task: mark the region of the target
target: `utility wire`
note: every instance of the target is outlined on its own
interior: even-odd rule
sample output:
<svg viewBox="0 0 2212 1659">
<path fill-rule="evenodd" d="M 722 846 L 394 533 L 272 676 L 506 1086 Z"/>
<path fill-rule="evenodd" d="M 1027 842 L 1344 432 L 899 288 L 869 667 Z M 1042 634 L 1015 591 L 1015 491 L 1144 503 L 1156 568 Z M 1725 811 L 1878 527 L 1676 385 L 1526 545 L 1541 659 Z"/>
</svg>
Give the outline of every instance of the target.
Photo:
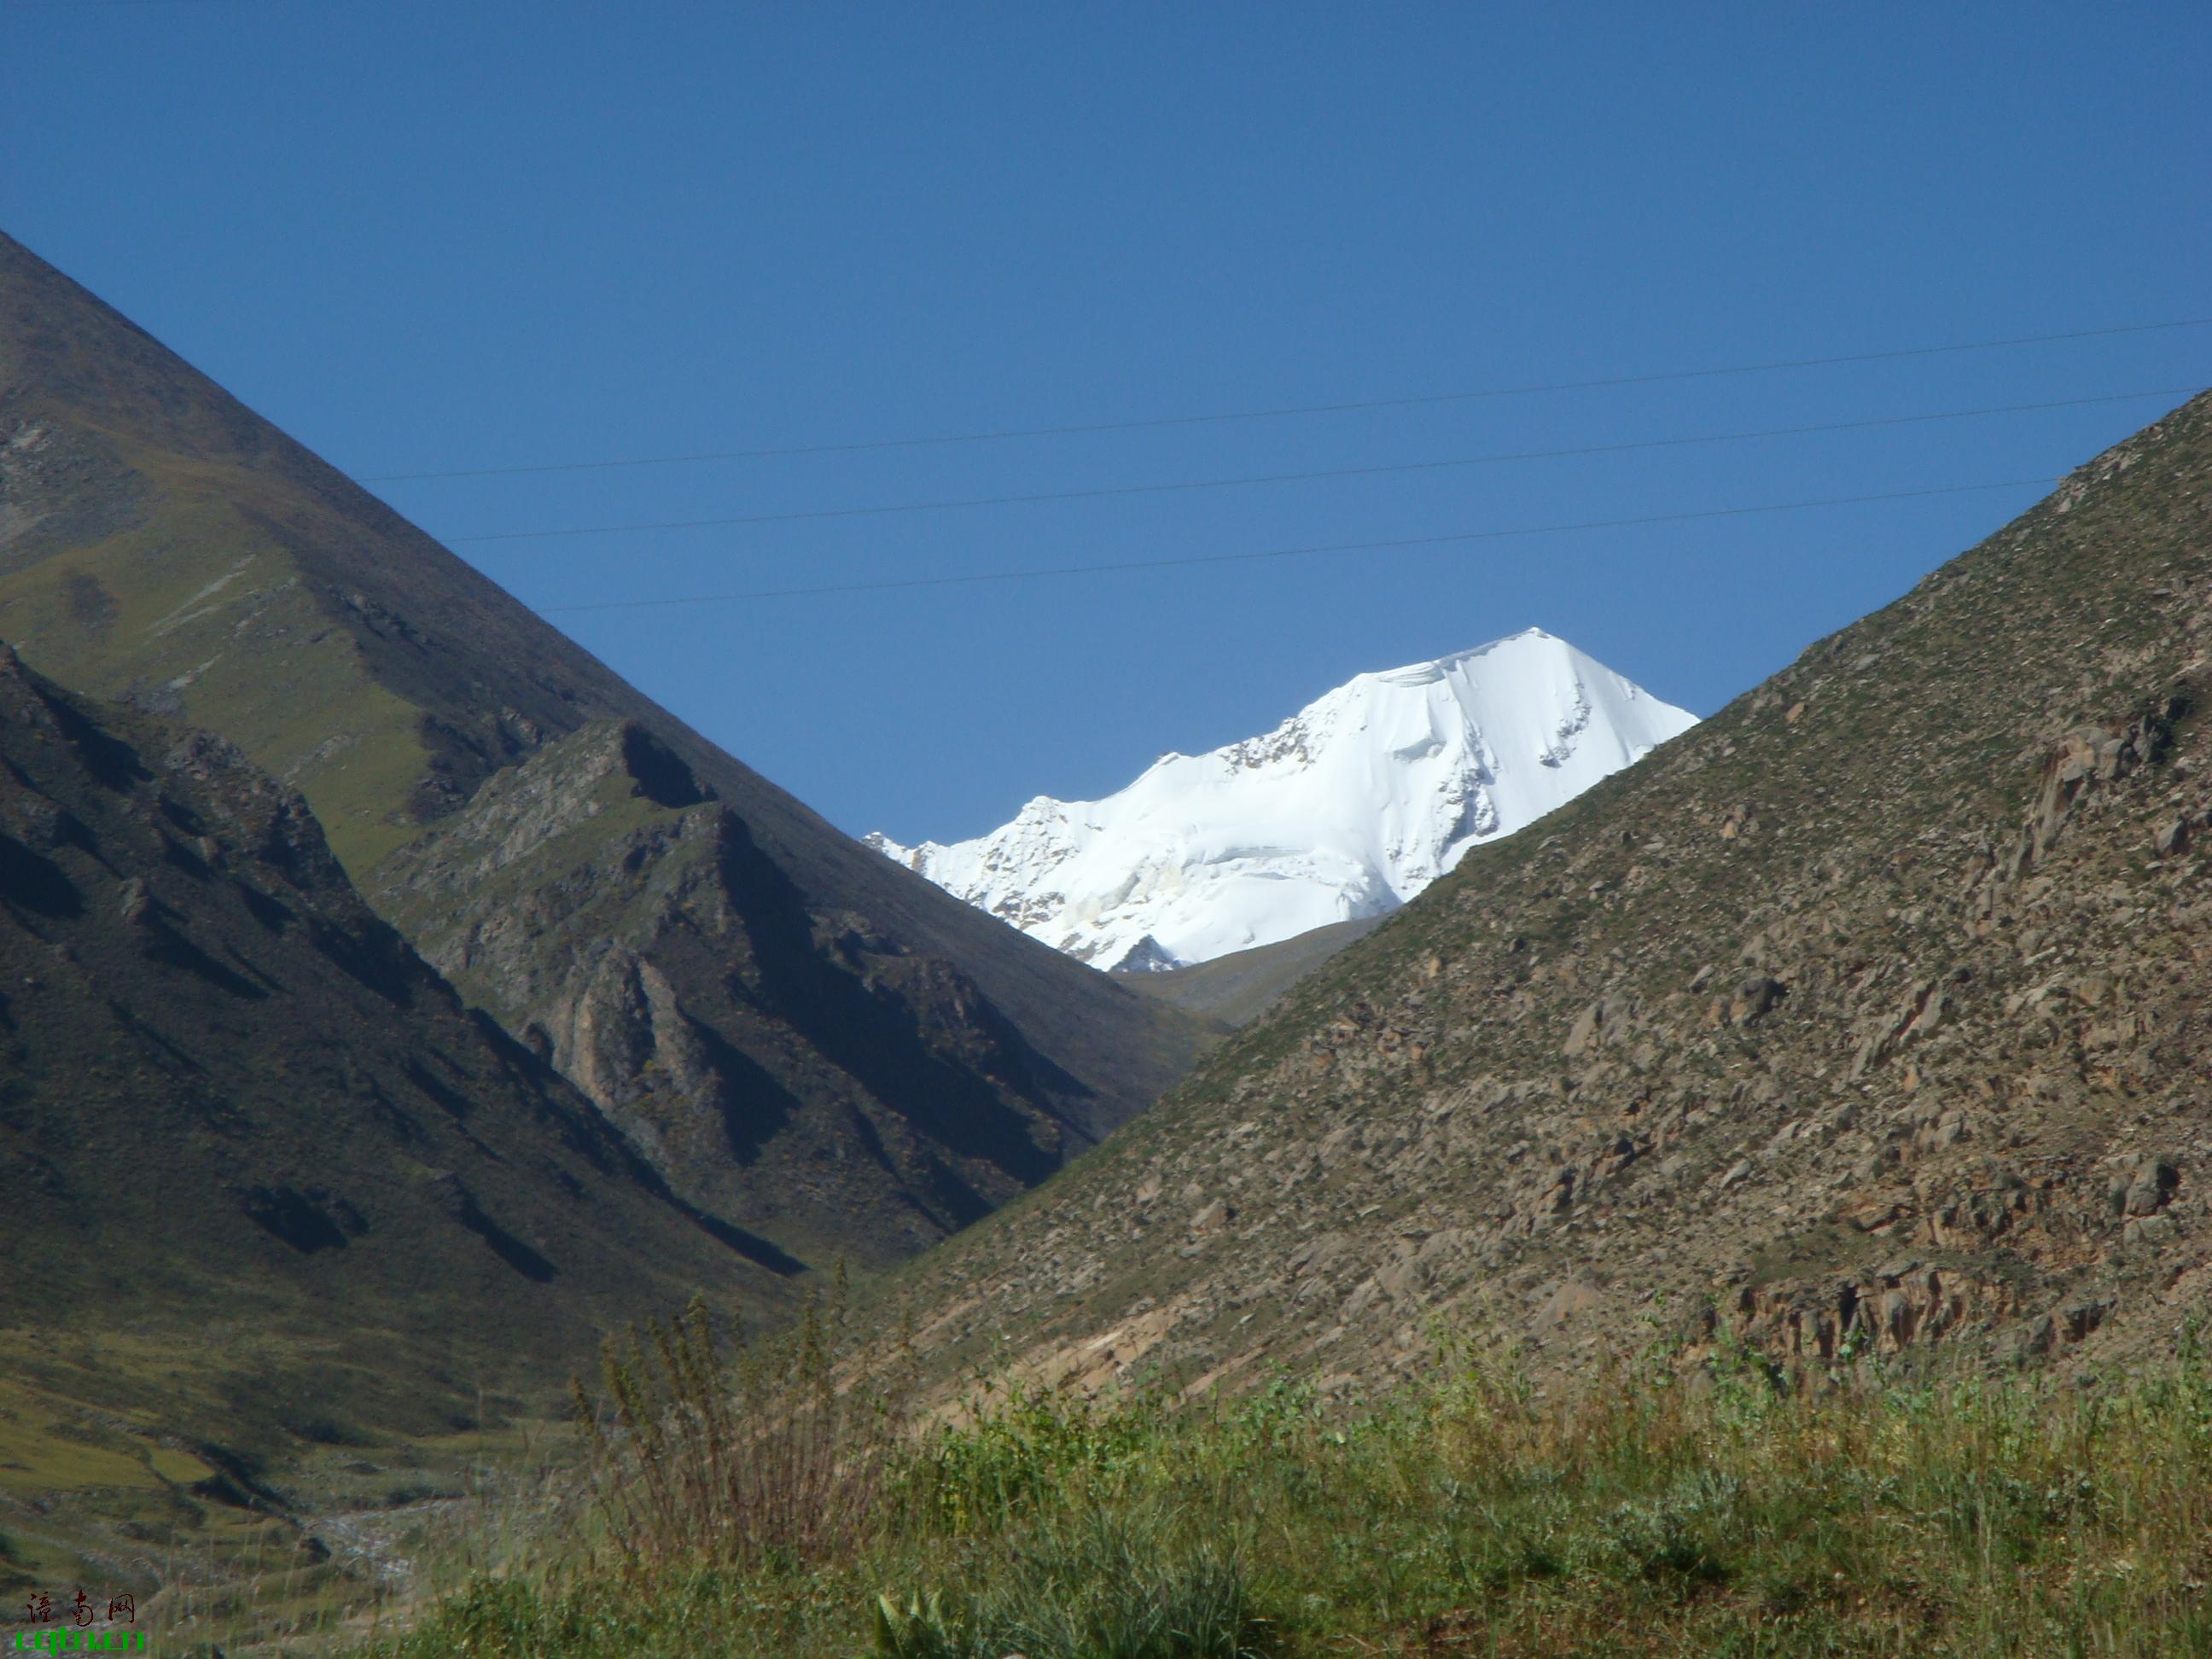
<svg viewBox="0 0 2212 1659">
<path fill-rule="evenodd" d="M 2060 398 L 2051 403 L 2010 403 L 1984 410 L 1956 410 L 1911 416 L 1880 416 L 1873 420 L 1832 420 L 1808 427 L 1766 427 L 1759 431 L 1717 431 L 1686 438 L 1644 438 L 1607 445 L 1578 445 L 1571 449 L 1528 449 L 1441 460 L 1408 460 L 1368 467 L 1338 467 L 1293 473 L 1255 473 L 1247 477 L 1194 477 L 1169 484 L 1115 484 L 1099 489 L 1065 489 L 1028 495 L 977 495 L 933 502 L 899 502 L 890 507 L 823 507 L 793 514 L 746 514 L 737 518 L 678 518 L 624 525 L 585 525 L 540 531 L 490 531 L 482 535 L 449 535 L 446 542 L 542 542 L 582 535 L 626 535 L 650 531 L 702 531 L 747 525 L 789 525 L 826 518 L 878 518 L 888 514 L 941 514 L 974 507 L 1027 507 L 1036 502 L 1080 502 L 1131 495 L 1169 495 L 1207 489 L 1243 489 L 1259 484 L 1294 484 L 1335 477 L 1371 477 L 1533 460 L 1562 460 L 1571 456 L 1607 456 L 1644 449 L 1672 449 L 1767 438 L 1794 438 L 1830 431 L 1865 431 L 1878 427 L 1912 427 L 1939 420 L 1965 420 L 2045 410 L 2081 410 L 2092 404 L 2192 395 L 2200 387 L 2160 387 L 2150 392 L 2119 392 L 2096 398 Z"/>
<path fill-rule="evenodd" d="M 617 600 L 541 607 L 537 613 L 544 616 L 1027 580 L 1043 578 L 1139 571 L 1405 549 L 1735 517 L 2047 485 L 2061 481 L 2063 476 L 1913 489 L 1834 498 L 1707 509 L 1562 524 L 1470 531 L 1429 536 L 1165 558 L 662 598 Z"/>
<path fill-rule="evenodd" d="M 1992 407 L 1762 429 L 1488 454 L 1444 459 L 1028 494 L 700 519 L 501 532 L 444 538 L 452 545 L 743 526 L 1214 490 L 1301 482 L 1407 474 L 1477 466 L 1898 427 L 2010 414 L 2091 406 L 2157 398 L 2192 395 L 2200 388 L 2191 386 Z"/>
<path fill-rule="evenodd" d="M 358 482 L 375 483 L 502 477 L 869 452 L 1048 437 L 1083 435 L 1498 399 L 1585 390 L 1598 390 L 2017 348 L 2212 325 L 2212 316 L 1898 349 L 1422 395 L 1077 424 L 1005 428 L 945 434 L 629 458 L 438 471 L 419 471 L 362 477 Z"/>
<path fill-rule="evenodd" d="M 222 3 L 224 0 L 0 0 L 0 10 L 20 11 L 95 12 L 123 6 L 158 6 Z"/>
</svg>

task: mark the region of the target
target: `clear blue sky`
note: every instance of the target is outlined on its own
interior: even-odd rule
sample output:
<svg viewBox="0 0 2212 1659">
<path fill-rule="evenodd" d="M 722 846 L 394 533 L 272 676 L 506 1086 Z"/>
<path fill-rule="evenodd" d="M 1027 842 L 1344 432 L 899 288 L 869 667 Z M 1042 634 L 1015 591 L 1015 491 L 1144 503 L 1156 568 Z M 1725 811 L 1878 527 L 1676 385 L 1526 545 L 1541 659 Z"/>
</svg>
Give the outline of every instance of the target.
<svg viewBox="0 0 2212 1659">
<path fill-rule="evenodd" d="M 337 465 L 360 475 L 874 439 L 1394 397 L 1900 348 L 2212 314 L 2212 7 L 787 6 L 374 3 L 374 0 L 0 1 L 0 222 Z M 557 617 L 613 667 L 848 829 L 951 838 L 996 824 L 1031 793 L 1103 793 L 1168 749 L 1197 750 L 1263 729 L 1340 679 L 1539 624 L 1704 714 L 1997 525 L 2037 492 L 2021 490 L 1331 558 Z M 2037 477 L 2064 471 L 2178 398 L 1927 426 L 1176 495 L 465 547 L 483 570 L 538 606 L 1437 534 Z M 378 487 L 439 534 L 747 514 L 1395 463 L 2197 386 L 2212 379 L 2212 328 L 2024 349 L 1479 403 L 941 448 Z"/>
</svg>

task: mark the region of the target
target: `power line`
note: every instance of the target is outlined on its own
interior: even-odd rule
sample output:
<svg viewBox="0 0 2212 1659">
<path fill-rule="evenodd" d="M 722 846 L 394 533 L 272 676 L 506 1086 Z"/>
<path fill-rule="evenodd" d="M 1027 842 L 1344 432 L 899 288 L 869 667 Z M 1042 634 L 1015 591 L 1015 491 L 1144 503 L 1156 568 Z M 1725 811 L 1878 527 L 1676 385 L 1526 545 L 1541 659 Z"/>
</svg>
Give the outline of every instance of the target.
<svg viewBox="0 0 2212 1659">
<path fill-rule="evenodd" d="M 538 608 L 542 616 L 1016 581 L 1043 578 L 1138 571 L 1404 549 L 1683 522 L 2048 485 L 2059 478 L 2037 478 L 1940 487 L 1808 501 L 1705 509 L 1572 523 L 1464 532 L 1413 538 L 1321 544 L 1263 550 L 869 581 L 864 582 L 661 598 L 604 601 Z"/>
<path fill-rule="evenodd" d="M 0 0 L 0 11 L 30 11 L 33 10 L 94 12 L 125 6 L 164 6 L 222 3 L 225 0 Z"/>
<path fill-rule="evenodd" d="M 490 532 L 445 538 L 449 545 L 755 526 L 1212 490 L 1304 482 L 1416 473 L 1450 469 L 1905 426 L 2018 413 L 2090 406 L 2158 398 L 2192 395 L 2198 388 L 2191 386 L 1992 407 L 1727 433 L 1653 439 L 1431 460 L 1061 491 L 700 519 Z"/>
<path fill-rule="evenodd" d="M 1047 437 L 1082 435 L 1498 399 L 1577 391 L 1615 388 L 2008 349 L 2212 325 L 2212 316 L 1871 352 L 1385 398 L 1358 400 L 1091 423 L 1004 428 L 957 434 L 618 459 L 372 475 L 358 479 L 366 483 L 489 477 L 858 453 Z"/>
</svg>

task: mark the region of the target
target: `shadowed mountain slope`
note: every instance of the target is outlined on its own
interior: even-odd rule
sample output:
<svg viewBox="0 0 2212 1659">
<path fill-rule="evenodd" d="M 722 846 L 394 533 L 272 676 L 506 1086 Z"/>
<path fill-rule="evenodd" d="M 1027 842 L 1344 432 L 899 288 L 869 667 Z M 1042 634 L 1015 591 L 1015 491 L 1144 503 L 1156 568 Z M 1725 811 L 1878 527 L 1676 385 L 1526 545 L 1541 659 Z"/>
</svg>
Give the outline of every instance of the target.
<svg viewBox="0 0 2212 1659">
<path fill-rule="evenodd" d="M 1277 1362 L 1348 1386 L 1413 1363 L 1432 1316 L 1480 1317 L 1560 1367 L 1673 1330 L 1700 1340 L 1723 1328 L 1804 1364 L 1946 1342 L 1996 1357 L 2127 1355 L 2166 1344 L 2212 1297 L 2212 1013 L 2203 968 L 2212 957 L 2212 397 L 2200 397 L 2074 474 L 2043 503 L 1685 735 L 1520 835 L 1488 848 L 1301 981 L 1142 1121 L 1056 1180 L 905 1272 L 901 1287 L 942 1364 L 996 1353 L 1041 1373 L 1099 1380 L 1138 1364 L 1190 1379 L 1249 1379 Z"/>
<path fill-rule="evenodd" d="M 0 1371 L 0 1490 L 43 1460 L 18 1440 L 40 1432 L 14 1389 L 258 1459 L 297 1442 L 379 1429 L 440 1432 L 477 1410 L 480 1389 L 544 1410 L 601 1331 L 679 1303 L 696 1288 L 782 1307 L 796 1261 L 685 1206 L 590 1103 L 453 993 L 350 889 L 305 804 L 220 739 L 89 704 L 41 679 L 0 646 L 0 1330 L 9 1359 Z"/>
<path fill-rule="evenodd" d="M 811 908 L 733 811 L 705 793 L 690 770 L 636 722 L 595 722 L 488 781 L 469 804 L 387 858 L 371 877 L 371 897 L 459 987 L 564 1071 L 631 1135 L 688 1198 L 824 1262 L 841 1249 L 873 1265 L 921 1248 L 1052 1172 L 1070 1147 L 1087 1146 L 1091 1127 L 1052 1109 L 1080 1093 L 945 961 L 903 951 L 854 914 Z"/>
<path fill-rule="evenodd" d="M 471 827 L 453 821 L 489 778 L 596 722 L 632 722 L 691 775 L 778 914 L 779 939 L 821 958 L 735 1021 L 708 1012 L 732 994 L 710 945 L 654 957 L 663 918 L 612 915 L 620 872 L 591 869 L 601 922 L 656 965 L 678 1014 L 713 1024 L 736 1049 L 730 1066 L 698 1070 L 687 1113 L 769 1121 L 780 1109 L 772 1079 L 810 1110 L 840 1112 L 864 1093 L 863 1117 L 908 1125 L 911 1147 L 839 1142 L 836 1155 L 877 1164 L 879 1174 L 812 1206 L 794 1242 L 879 1259 L 909 1249 L 1129 1118 L 1188 1066 L 1200 1041 L 1196 1024 L 1030 941 L 860 846 L 659 708 L 516 601 L 21 246 L 0 236 L 0 629 L 30 664 L 71 687 L 218 732 L 307 796 L 346 869 L 362 879 L 434 823 L 453 824 L 435 860 L 451 861 Z M 554 1040 L 551 1057 L 617 1111 L 653 1080 L 605 1076 L 612 1048 L 586 1057 Z M 877 1020 L 862 1078 L 845 1045 L 852 979 L 874 1006 L 897 1008 Z M 601 962 L 586 957 L 546 998 L 587 1000 Z M 392 864 L 377 884 L 378 902 L 419 919 L 396 889 L 406 872 Z M 969 1127 L 984 1147 L 942 1139 L 955 1096 Z M 746 1177 L 726 1168 L 700 1189 L 731 1190 Z M 791 1055 L 818 1054 L 818 1092 Z M 789 991 L 811 974 L 818 994 Z"/>
</svg>

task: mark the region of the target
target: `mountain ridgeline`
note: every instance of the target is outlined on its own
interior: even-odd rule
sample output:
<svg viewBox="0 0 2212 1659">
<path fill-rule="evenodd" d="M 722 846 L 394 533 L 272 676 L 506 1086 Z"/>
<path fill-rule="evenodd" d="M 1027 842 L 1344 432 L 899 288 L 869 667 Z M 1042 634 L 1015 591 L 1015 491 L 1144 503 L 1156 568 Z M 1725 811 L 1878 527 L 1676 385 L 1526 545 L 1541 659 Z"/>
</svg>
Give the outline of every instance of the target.
<svg viewBox="0 0 2212 1659">
<path fill-rule="evenodd" d="M 1357 677 L 1315 701 L 1267 733 L 1199 756 L 1166 755 L 1126 788 L 1099 802 L 1033 799 L 1014 821 L 975 841 L 904 848 L 878 834 L 867 841 L 892 859 L 1069 955 L 1121 972 L 1165 972 L 1382 915 L 1422 890 L 1474 847 L 1511 834 L 1695 723 L 1687 712 L 1665 703 L 1559 640 L 1534 629 L 1437 660 Z"/>
<path fill-rule="evenodd" d="M 2212 1021 L 2201 969 L 2212 950 L 2212 400 L 2205 395 L 2082 467 L 2041 504 L 1690 731 L 1514 837 L 1474 849 L 1455 871 L 1297 984 L 1157 1108 L 1097 1154 L 905 1271 L 899 1290 L 943 1376 L 988 1355 L 1026 1374 L 1091 1382 L 1150 1371 L 1200 1388 L 1254 1380 L 1278 1364 L 1346 1389 L 1416 1365 L 1438 1317 L 1519 1344 L 1553 1370 L 1668 1335 L 1698 1345 L 1729 1336 L 1808 1367 L 1943 1346 L 1993 1361 L 2081 1363 L 2167 1350 L 2212 1293 Z"/>
<path fill-rule="evenodd" d="M 0 236 L 0 632 L 32 666 L 71 689 L 219 734 L 306 798 L 339 861 L 386 916 L 633 1134 L 670 1180 L 735 1225 L 755 1224 L 807 1263 L 890 1261 L 975 1217 L 1133 1116 L 1188 1067 L 1205 1038 L 1201 1025 L 998 924 L 851 841 L 639 694 L 507 594 L 20 245 Z M 527 891 L 528 905 L 501 912 L 489 896 Z"/>
</svg>

